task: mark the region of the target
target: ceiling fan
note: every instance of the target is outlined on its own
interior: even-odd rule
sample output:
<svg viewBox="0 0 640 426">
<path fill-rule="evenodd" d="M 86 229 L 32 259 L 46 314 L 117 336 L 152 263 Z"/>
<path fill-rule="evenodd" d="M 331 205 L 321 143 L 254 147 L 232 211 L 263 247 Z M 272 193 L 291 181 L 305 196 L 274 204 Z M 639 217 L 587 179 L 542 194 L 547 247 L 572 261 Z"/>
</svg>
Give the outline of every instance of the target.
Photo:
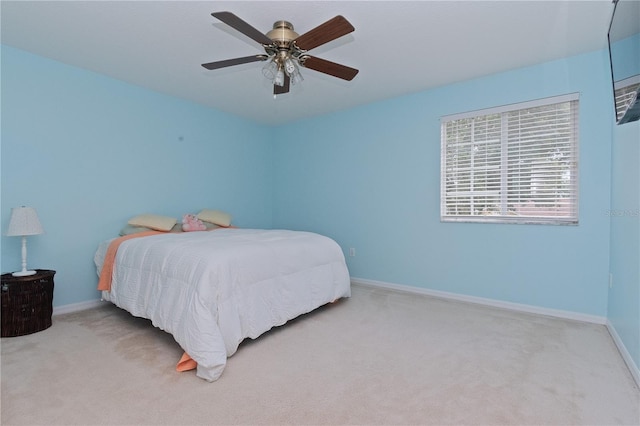
<svg viewBox="0 0 640 426">
<path fill-rule="evenodd" d="M 309 55 L 308 51 L 356 30 L 345 18 L 339 15 L 331 19 L 302 35 L 296 33 L 292 24 L 286 21 L 275 21 L 272 30 L 264 34 L 232 13 L 224 11 L 212 13 L 212 16 L 261 44 L 267 54 L 261 54 L 201 64 L 204 68 L 211 70 L 258 61 L 268 61 L 263 67 L 263 75 L 271 80 L 274 86 L 274 96 L 289 92 L 290 84 L 295 84 L 303 80 L 302 76 L 299 71 L 299 66 L 307 68 L 339 78 L 350 81 L 356 76 L 359 71 L 353 68 Z"/>
</svg>

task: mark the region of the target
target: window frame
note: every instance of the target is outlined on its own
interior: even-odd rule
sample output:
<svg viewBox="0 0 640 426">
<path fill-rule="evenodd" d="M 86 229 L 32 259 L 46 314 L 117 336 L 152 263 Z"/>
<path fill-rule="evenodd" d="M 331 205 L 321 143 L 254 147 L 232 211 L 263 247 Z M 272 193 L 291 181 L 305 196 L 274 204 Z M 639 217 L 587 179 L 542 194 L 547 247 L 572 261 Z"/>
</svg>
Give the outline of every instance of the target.
<svg viewBox="0 0 640 426">
<path fill-rule="evenodd" d="M 448 115 L 441 117 L 441 172 L 440 216 L 441 222 L 505 223 L 522 224 L 578 225 L 579 219 L 579 93 L 568 94 L 478 110 Z M 568 216 L 515 215 L 509 214 L 509 208 L 506 202 L 509 190 L 513 191 L 513 186 L 510 186 L 506 177 L 510 171 L 507 167 L 508 157 L 509 131 L 506 127 L 507 114 L 529 109 L 560 104 L 568 102 L 575 102 L 570 107 L 570 114 L 571 120 L 569 124 L 571 156 L 569 160 L 569 178 L 568 189 L 570 196 L 569 212 Z M 447 192 L 447 178 L 453 176 L 447 169 L 447 124 L 457 120 L 470 119 L 482 119 L 499 114 L 500 126 L 499 130 L 500 136 L 499 196 L 499 212 L 480 214 L 471 210 L 472 202 L 467 205 L 469 214 L 452 214 L 447 212 L 449 197 L 456 192 Z M 472 164 L 468 170 L 477 171 Z M 475 144 L 473 137 L 469 143 Z M 472 188 L 469 194 L 474 194 Z M 470 195 L 472 199 L 476 196 Z"/>
</svg>

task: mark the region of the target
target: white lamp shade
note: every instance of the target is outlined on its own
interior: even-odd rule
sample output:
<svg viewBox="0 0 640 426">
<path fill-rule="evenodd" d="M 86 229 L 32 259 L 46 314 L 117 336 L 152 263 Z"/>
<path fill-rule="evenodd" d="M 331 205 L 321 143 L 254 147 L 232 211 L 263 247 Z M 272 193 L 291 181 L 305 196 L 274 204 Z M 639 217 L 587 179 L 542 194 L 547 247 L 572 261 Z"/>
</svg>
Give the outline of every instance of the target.
<svg viewBox="0 0 640 426">
<path fill-rule="evenodd" d="M 11 216 L 7 234 L 7 236 L 23 236 L 44 234 L 44 231 L 34 208 L 21 206 L 23 207 L 12 208 Z"/>
</svg>

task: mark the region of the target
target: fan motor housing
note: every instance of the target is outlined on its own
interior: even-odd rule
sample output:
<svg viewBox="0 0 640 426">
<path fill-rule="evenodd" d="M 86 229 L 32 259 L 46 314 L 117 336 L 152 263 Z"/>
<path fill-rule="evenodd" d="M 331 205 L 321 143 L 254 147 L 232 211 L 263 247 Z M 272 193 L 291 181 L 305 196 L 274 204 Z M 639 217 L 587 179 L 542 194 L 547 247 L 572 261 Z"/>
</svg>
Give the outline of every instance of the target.
<svg viewBox="0 0 640 426">
<path fill-rule="evenodd" d="M 290 43 L 294 40 L 299 37 L 299 34 L 295 32 L 292 24 L 287 21 L 281 20 L 274 22 L 272 30 L 266 33 L 266 36 L 270 38 L 276 44 L 278 48 L 288 48 Z"/>
</svg>

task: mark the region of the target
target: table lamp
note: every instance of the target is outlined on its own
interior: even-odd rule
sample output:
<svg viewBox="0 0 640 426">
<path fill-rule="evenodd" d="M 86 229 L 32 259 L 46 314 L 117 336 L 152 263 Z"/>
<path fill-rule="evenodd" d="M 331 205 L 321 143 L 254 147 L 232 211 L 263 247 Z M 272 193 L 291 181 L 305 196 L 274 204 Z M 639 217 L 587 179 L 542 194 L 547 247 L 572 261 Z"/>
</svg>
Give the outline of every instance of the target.
<svg viewBox="0 0 640 426">
<path fill-rule="evenodd" d="M 17 277 L 33 275 L 37 272 L 34 270 L 27 270 L 27 256 L 26 237 L 30 235 L 36 235 L 43 234 L 44 231 L 34 208 L 22 206 L 20 207 L 12 208 L 10 222 L 6 236 L 22 236 L 22 270 L 17 272 L 12 273 L 12 275 Z"/>
</svg>

